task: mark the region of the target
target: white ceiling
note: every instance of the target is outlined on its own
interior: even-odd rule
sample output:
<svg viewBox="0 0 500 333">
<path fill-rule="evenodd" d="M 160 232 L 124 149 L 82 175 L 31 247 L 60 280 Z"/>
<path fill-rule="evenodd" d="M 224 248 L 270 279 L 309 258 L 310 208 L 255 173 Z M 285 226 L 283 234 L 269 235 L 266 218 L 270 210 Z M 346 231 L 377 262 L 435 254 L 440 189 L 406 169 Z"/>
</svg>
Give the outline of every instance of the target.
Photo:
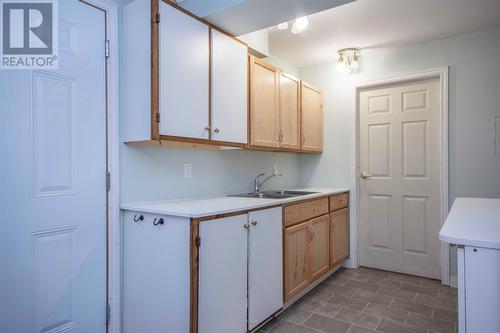
<svg viewBox="0 0 500 333">
<path fill-rule="evenodd" d="M 275 27 L 269 29 L 270 52 L 295 66 L 299 67 L 332 61 L 337 58 L 337 50 L 346 47 L 374 48 L 406 45 L 434 40 L 493 27 L 500 26 L 500 0 L 359 0 L 309 16 L 309 26 L 305 32 L 295 35 L 288 31 L 279 30 Z"/>
</svg>

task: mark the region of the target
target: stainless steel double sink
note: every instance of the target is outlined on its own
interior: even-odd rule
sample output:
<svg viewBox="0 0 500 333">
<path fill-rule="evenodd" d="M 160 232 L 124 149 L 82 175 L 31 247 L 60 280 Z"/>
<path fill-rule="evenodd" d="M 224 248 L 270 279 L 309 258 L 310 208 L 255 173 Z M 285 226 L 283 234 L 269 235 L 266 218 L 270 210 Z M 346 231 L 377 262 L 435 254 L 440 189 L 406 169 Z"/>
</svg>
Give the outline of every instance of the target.
<svg viewBox="0 0 500 333">
<path fill-rule="evenodd" d="M 320 192 L 304 191 L 299 191 L 277 190 L 269 190 L 271 191 L 256 192 L 239 194 L 229 195 L 227 196 L 232 197 L 238 197 L 257 198 L 278 199 L 289 198 L 307 195 L 312 194 L 318 193 Z"/>
</svg>

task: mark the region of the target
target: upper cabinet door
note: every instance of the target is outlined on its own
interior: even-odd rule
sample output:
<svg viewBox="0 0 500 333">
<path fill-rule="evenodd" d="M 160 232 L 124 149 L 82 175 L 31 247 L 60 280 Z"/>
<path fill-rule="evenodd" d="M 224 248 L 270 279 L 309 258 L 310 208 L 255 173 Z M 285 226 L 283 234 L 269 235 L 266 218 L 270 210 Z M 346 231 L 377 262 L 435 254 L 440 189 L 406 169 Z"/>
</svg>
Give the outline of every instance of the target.
<svg viewBox="0 0 500 333">
<path fill-rule="evenodd" d="M 302 138 L 301 147 L 302 151 L 321 152 L 323 148 L 323 114 L 322 110 L 323 98 L 321 92 L 316 88 L 302 81 L 301 94 L 301 134 Z"/>
<path fill-rule="evenodd" d="M 279 139 L 280 147 L 294 149 L 299 149 L 300 147 L 299 133 L 300 123 L 300 80 L 283 72 L 280 72 L 279 81 Z"/>
<path fill-rule="evenodd" d="M 159 95 L 160 124 L 159 129 L 160 135 L 164 135 L 200 139 L 209 139 L 209 132 L 205 129 L 209 124 L 209 27 L 201 22 L 163 2 L 159 1 L 160 20 L 159 27 Z"/>
<path fill-rule="evenodd" d="M 250 142 L 251 146 L 270 147 L 274 148 L 279 146 L 278 139 L 278 69 L 252 56 L 250 58 Z"/>
<path fill-rule="evenodd" d="M 211 140 L 247 144 L 248 130 L 247 126 L 248 118 L 248 65 L 247 46 L 240 42 L 216 30 L 211 29 L 212 74 L 211 78 L 212 100 L 211 98 L 212 108 Z"/>
</svg>

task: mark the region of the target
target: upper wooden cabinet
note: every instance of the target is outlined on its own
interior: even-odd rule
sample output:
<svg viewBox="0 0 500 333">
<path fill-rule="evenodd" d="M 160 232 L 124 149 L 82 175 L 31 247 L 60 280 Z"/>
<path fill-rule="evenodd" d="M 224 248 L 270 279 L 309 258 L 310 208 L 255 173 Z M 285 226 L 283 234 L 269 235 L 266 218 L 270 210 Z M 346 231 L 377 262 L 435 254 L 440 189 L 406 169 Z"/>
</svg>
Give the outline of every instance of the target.
<svg viewBox="0 0 500 333">
<path fill-rule="evenodd" d="M 279 146 L 285 148 L 296 149 L 300 149 L 300 139 L 299 135 L 300 129 L 300 80 L 284 72 L 280 71 L 279 80 L 279 113 L 278 136 Z"/>
<path fill-rule="evenodd" d="M 211 63 L 212 67 L 211 78 L 211 137 L 212 141 L 228 142 L 246 144 L 248 136 L 247 132 L 248 116 L 248 65 L 247 46 L 231 37 L 211 28 Z"/>
<path fill-rule="evenodd" d="M 311 152 L 321 152 L 323 148 L 323 113 L 322 109 L 323 103 L 321 91 L 313 86 L 302 81 L 301 90 L 301 150 Z"/>
<path fill-rule="evenodd" d="M 159 5 L 160 20 L 159 27 L 159 135 L 199 139 L 209 139 L 209 78 L 209 27 L 205 24 L 194 18 L 161 1 Z"/>
<path fill-rule="evenodd" d="M 253 56 L 250 56 L 250 129 L 250 143 L 252 146 L 278 148 L 278 125 L 279 121 L 278 114 L 278 76 L 279 72 L 277 68 Z"/>
</svg>

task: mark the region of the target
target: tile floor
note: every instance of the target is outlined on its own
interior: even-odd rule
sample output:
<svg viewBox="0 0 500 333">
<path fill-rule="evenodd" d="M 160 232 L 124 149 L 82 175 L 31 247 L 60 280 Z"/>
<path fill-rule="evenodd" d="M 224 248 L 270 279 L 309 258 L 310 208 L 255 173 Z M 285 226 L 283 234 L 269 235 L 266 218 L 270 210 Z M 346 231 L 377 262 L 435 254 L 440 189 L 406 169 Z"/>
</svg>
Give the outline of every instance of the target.
<svg viewBox="0 0 500 333">
<path fill-rule="evenodd" d="M 402 274 L 389 272 L 361 267 L 356 270 L 343 268 L 331 276 L 293 305 L 258 331 L 258 333 L 310 333 L 314 332 L 339 333 L 374 333 L 378 332 L 389 333 L 456 333 L 457 311 L 457 289 L 442 286 L 440 281 Z"/>
</svg>

